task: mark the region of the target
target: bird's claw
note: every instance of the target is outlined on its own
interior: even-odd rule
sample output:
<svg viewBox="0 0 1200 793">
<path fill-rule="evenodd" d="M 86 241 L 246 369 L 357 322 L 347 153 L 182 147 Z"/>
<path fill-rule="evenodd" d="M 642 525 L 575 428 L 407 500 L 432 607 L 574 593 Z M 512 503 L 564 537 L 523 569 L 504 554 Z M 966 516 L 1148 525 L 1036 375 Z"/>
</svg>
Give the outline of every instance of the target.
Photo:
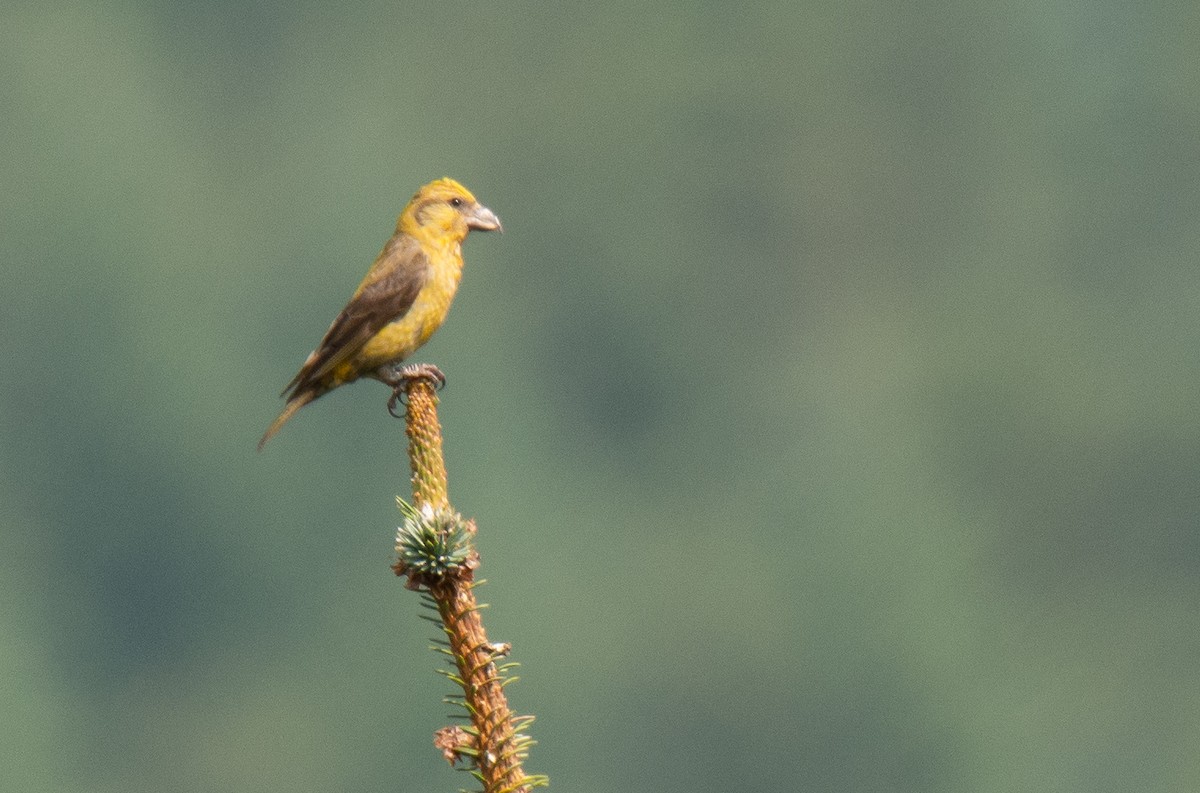
<svg viewBox="0 0 1200 793">
<path fill-rule="evenodd" d="M 409 386 L 413 380 L 426 380 L 431 382 L 435 390 L 439 390 L 445 386 L 447 379 L 443 372 L 435 365 L 418 363 L 392 367 L 386 370 L 379 378 L 386 384 L 392 387 L 393 392 L 387 403 L 388 412 L 395 418 L 403 418 L 403 415 L 396 412 L 397 405 L 407 403 L 405 398 Z"/>
<path fill-rule="evenodd" d="M 403 388 L 394 386 L 392 396 L 388 399 L 387 408 L 390 415 L 395 418 L 401 419 L 405 417 L 403 413 L 397 413 L 396 410 L 397 405 L 403 402 Z"/>
</svg>

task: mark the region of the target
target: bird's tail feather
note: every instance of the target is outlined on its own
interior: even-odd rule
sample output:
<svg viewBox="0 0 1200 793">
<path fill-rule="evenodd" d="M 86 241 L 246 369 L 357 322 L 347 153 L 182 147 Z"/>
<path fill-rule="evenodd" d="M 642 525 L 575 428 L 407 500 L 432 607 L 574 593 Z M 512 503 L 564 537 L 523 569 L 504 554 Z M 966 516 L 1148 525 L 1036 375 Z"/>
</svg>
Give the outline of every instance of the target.
<svg viewBox="0 0 1200 793">
<path fill-rule="evenodd" d="M 288 401 L 280 414 L 265 432 L 258 444 L 258 451 L 262 450 L 265 445 L 298 410 L 314 400 L 325 392 L 318 390 L 308 390 L 296 394 Z"/>
</svg>

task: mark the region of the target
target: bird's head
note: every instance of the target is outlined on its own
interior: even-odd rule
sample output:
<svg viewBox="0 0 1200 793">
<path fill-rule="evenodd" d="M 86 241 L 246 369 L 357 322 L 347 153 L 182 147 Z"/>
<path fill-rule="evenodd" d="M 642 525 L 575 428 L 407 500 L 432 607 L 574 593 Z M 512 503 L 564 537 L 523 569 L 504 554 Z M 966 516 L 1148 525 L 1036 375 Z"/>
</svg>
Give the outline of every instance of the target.
<svg viewBox="0 0 1200 793">
<path fill-rule="evenodd" d="M 453 179 L 443 177 L 420 188 L 401 214 L 396 229 L 414 236 L 445 235 L 460 241 L 473 229 L 485 231 L 502 230 L 499 218 L 488 208 L 479 203 L 470 191 Z"/>
</svg>

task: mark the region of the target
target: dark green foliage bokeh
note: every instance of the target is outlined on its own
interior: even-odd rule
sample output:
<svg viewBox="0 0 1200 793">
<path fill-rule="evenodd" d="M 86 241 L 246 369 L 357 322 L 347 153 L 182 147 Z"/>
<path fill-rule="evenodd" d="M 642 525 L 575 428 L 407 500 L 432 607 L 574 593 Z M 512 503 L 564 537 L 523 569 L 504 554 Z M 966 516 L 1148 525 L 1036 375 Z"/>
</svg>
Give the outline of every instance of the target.
<svg viewBox="0 0 1200 793">
<path fill-rule="evenodd" d="M 504 219 L 505 234 L 471 236 L 463 289 L 447 324 L 420 356 L 448 373 L 442 408 L 454 507 L 479 521 L 489 629 L 524 664 L 512 704 L 538 716 L 531 767 L 563 790 L 1178 791 L 1200 787 L 1200 489 L 1200 269 L 1199 17 L 1189 4 L 916 3 L 269 5 L 263 4 L 9 3 L 0 14 L 0 589 L 0 760 L 6 789 L 29 791 L 452 790 L 458 785 L 430 744 L 448 711 L 418 601 L 388 569 L 407 475 L 401 424 L 387 417 L 383 386 L 360 383 L 309 406 L 259 456 L 253 446 L 282 403 L 275 398 L 360 279 L 416 186 L 444 174 L 460 179 Z"/>
</svg>

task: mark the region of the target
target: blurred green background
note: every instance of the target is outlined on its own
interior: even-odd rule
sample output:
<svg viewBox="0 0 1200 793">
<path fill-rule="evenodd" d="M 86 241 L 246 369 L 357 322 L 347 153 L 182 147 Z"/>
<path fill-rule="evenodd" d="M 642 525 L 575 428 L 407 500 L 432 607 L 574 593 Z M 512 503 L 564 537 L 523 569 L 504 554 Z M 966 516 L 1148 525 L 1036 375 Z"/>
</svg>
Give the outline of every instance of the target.
<svg viewBox="0 0 1200 793">
<path fill-rule="evenodd" d="M 1192 3 L 939 3 L 365 3 L 8 3 L 0 13 L 0 445 L 0 767 L 9 791 L 453 790 L 472 781 L 447 769 L 430 742 L 448 712 L 417 600 L 389 572 L 396 494 L 408 492 L 402 425 L 385 415 L 386 388 L 366 381 L 310 406 L 259 456 L 254 443 L 282 404 L 276 397 L 364 273 L 417 185 L 449 174 L 501 215 L 507 232 L 470 238 L 464 284 L 446 327 L 418 356 L 448 372 L 442 407 L 454 505 L 480 522 L 489 630 L 524 664 L 512 704 L 538 716 L 529 770 L 549 774 L 558 791 L 1189 791 L 1200 789 L 1200 397 L 1200 60 L 1200 7 Z"/>
</svg>

